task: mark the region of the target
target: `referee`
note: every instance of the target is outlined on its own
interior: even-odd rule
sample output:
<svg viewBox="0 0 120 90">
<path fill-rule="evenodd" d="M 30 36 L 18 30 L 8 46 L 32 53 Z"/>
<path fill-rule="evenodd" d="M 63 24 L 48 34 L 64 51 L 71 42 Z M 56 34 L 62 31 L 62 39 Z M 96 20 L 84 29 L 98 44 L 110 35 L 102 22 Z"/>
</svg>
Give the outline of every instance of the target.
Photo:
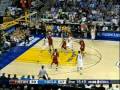
<svg viewBox="0 0 120 90">
<path fill-rule="evenodd" d="M 44 66 L 41 66 L 41 68 L 38 75 L 39 79 L 42 79 L 47 80 L 48 79 L 48 75 L 45 69 L 44 70 Z"/>
</svg>

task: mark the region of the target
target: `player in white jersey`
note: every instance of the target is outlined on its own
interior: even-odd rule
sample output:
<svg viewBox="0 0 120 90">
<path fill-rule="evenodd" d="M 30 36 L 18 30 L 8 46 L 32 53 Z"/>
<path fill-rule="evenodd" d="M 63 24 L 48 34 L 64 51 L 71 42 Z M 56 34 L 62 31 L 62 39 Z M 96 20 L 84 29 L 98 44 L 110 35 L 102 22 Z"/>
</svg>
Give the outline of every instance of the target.
<svg viewBox="0 0 120 90">
<path fill-rule="evenodd" d="M 81 71 L 83 68 L 83 59 L 82 55 L 80 51 L 78 51 L 77 60 L 77 71 Z"/>
<path fill-rule="evenodd" d="M 44 40 L 43 44 L 42 49 L 46 49 L 49 45 L 48 46 L 48 42 L 47 38 L 44 38 Z"/>
<path fill-rule="evenodd" d="M 74 50 L 73 47 L 73 42 L 72 37 L 69 37 L 68 40 L 67 44 L 67 48 L 71 50 L 72 53 L 71 57 L 67 60 L 70 61 L 71 61 L 75 55 L 76 55 Z"/>
<path fill-rule="evenodd" d="M 69 49 L 73 50 L 73 44 L 72 37 L 69 37 L 68 39 L 67 46 Z"/>
<path fill-rule="evenodd" d="M 94 26 L 91 30 L 91 39 L 94 40 L 95 40 L 95 36 L 96 30 L 96 26 Z"/>
</svg>

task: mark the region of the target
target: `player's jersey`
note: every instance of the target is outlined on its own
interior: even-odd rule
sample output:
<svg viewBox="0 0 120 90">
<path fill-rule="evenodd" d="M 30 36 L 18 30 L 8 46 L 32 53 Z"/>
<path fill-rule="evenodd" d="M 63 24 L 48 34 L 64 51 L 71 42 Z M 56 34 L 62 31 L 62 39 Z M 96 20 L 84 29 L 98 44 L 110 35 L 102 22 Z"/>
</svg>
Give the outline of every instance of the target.
<svg viewBox="0 0 120 90">
<path fill-rule="evenodd" d="M 54 52 L 53 55 L 53 60 L 57 61 L 59 55 L 58 52 Z"/>
<path fill-rule="evenodd" d="M 91 39 L 95 39 L 95 30 L 93 28 L 91 31 Z"/>
<path fill-rule="evenodd" d="M 67 44 L 67 46 L 68 48 L 73 49 L 72 41 L 69 41 Z"/>
<path fill-rule="evenodd" d="M 47 37 L 48 39 L 49 46 L 50 45 L 54 44 L 53 43 L 52 37 L 50 36 Z"/>
<path fill-rule="evenodd" d="M 78 67 L 83 67 L 83 59 L 81 54 L 78 54 L 77 59 L 77 63 Z"/>
<path fill-rule="evenodd" d="M 83 51 L 84 51 L 85 47 L 85 44 L 83 40 L 81 40 L 80 43 L 80 50 Z"/>
<path fill-rule="evenodd" d="M 68 40 L 71 41 L 72 41 L 72 37 L 69 37 Z"/>
<path fill-rule="evenodd" d="M 63 41 L 62 48 L 66 49 L 66 41 Z"/>
</svg>

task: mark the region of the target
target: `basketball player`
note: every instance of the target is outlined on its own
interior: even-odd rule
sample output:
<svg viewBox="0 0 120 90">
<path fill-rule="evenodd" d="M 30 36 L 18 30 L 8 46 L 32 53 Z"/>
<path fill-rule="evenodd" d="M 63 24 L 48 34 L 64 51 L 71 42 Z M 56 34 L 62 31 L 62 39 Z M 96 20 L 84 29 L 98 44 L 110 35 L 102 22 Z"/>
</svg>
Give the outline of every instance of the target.
<svg viewBox="0 0 120 90">
<path fill-rule="evenodd" d="M 67 44 L 65 38 L 64 40 L 63 38 L 62 43 L 61 50 L 62 48 L 65 52 L 67 49 Z"/>
<path fill-rule="evenodd" d="M 81 71 L 83 68 L 83 60 L 82 55 L 80 51 L 78 51 L 77 60 L 77 71 Z"/>
<path fill-rule="evenodd" d="M 51 54 L 51 49 L 54 49 L 53 45 L 53 41 L 51 33 L 49 32 L 47 37 L 48 39 L 49 51 Z"/>
<path fill-rule="evenodd" d="M 53 52 L 52 56 L 52 60 L 53 60 L 51 64 L 51 68 L 53 64 L 57 65 L 56 67 L 56 71 L 58 67 L 58 61 L 59 54 L 56 48 Z"/>
<path fill-rule="evenodd" d="M 96 30 L 96 26 L 92 26 L 94 27 L 91 29 L 91 40 L 95 40 L 95 36 Z"/>
<path fill-rule="evenodd" d="M 84 56 L 85 46 L 84 40 L 80 40 L 79 44 L 80 42 L 80 50 L 82 55 Z"/>
<path fill-rule="evenodd" d="M 68 38 L 67 47 L 72 50 L 73 50 L 72 38 L 70 35 Z"/>
<path fill-rule="evenodd" d="M 71 61 L 76 54 L 75 53 L 75 52 L 73 48 L 73 43 L 71 35 L 68 39 L 67 45 L 67 49 L 68 48 L 71 50 L 72 54 L 70 58 L 69 57 L 68 61 Z"/>
<path fill-rule="evenodd" d="M 47 38 L 44 38 L 44 42 L 42 48 L 45 49 L 49 47 L 48 41 Z"/>
</svg>

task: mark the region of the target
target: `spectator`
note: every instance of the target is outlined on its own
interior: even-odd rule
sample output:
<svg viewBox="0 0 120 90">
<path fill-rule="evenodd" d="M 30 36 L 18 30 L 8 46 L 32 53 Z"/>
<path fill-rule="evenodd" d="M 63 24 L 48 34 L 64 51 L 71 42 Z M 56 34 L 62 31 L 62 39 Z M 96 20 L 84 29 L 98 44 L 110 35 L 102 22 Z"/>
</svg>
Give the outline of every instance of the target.
<svg viewBox="0 0 120 90">
<path fill-rule="evenodd" d="M 93 90 L 97 90 L 98 89 L 95 84 L 90 88 Z"/>
<path fill-rule="evenodd" d="M 102 31 L 108 31 L 108 28 L 105 24 L 102 29 Z"/>
<path fill-rule="evenodd" d="M 35 79 L 35 77 L 36 76 L 32 75 L 32 79 Z"/>
<path fill-rule="evenodd" d="M 0 75 L 0 87 L 1 85 L 5 86 L 7 85 L 3 85 L 6 83 L 7 77 L 6 78 L 5 73 L 3 73 L 1 77 Z"/>
<path fill-rule="evenodd" d="M 109 83 L 109 88 L 108 86 L 107 90 L 114 90 L 111 83 L 110 85 Z"/>
<path fill-rule="evenodd" d="M 30 40 L 29 41 L 29 36 L 26 32 L 25 34 L 24 41 L 24 45 L 29 44 Z"/>
<path fill-rule="evenodd" d="M 24 88 L 24 90 L 28 90 L 28 85 L 25 85 Z"/>
<path fill-rule="evenodd" d="M 5 40 L 3 48 L 6 50 L 8 50 L 10 48 L 11 44 L 11 43 Z"/>
<path fill-rule="evenodd" d="M 27 78 L 27 80 L 31 80 L 30 75 L 28 75 Z"/>
<path fill-rule="evenodd" d="M 24 75 L 19 79 L 23 80 L 26 80 L 25 76 Z"/>
<path fill-rule="evenodd" d="M 120 85 L 116 85 L 114 89 L 115 90 L 120 90 Z"/>
<path fill-rule="evenodd" d="M 0 75 L 0 80 L 5 80 L 6 78 L 5 73 L 3 73 L 1 77 Z"/>
<path fill-rule="evenodd" d="M 1 56 L 2 52 L 0 49 L 0 54 Z"/>
<path fill-rule="evenodd" d="M 18 85 L 16 89 L 19 90 L 21 90 L 21 87 Z"/>
<path fill-rule="evenodd" d="M 31 87 L 30 90 L 35 90 L 34 87 Z"/>
<path fill-rule="evenodd" d="M 14 80 L 18 80 L 17 75 L 15 73 L 12 79 Z"/>
<path fill-rule="evenodd" d="M 9 74 L 8 73 L 7 80 L 10 80 L 11 79 L 11 75 Z"/>
<path fill-rule="evenodd" d="M 91 85 L 90 84 L 86 84 L 85 87 L 86 88 L 91 89 Z"/>
<path fill-rule="evenodd" d="M 98 90 L 105 90 L 105 86 L 104 88 L 102 83 L 101 85 L 100 83 L 100 87 L 98 87 Z"/>
</svg>

